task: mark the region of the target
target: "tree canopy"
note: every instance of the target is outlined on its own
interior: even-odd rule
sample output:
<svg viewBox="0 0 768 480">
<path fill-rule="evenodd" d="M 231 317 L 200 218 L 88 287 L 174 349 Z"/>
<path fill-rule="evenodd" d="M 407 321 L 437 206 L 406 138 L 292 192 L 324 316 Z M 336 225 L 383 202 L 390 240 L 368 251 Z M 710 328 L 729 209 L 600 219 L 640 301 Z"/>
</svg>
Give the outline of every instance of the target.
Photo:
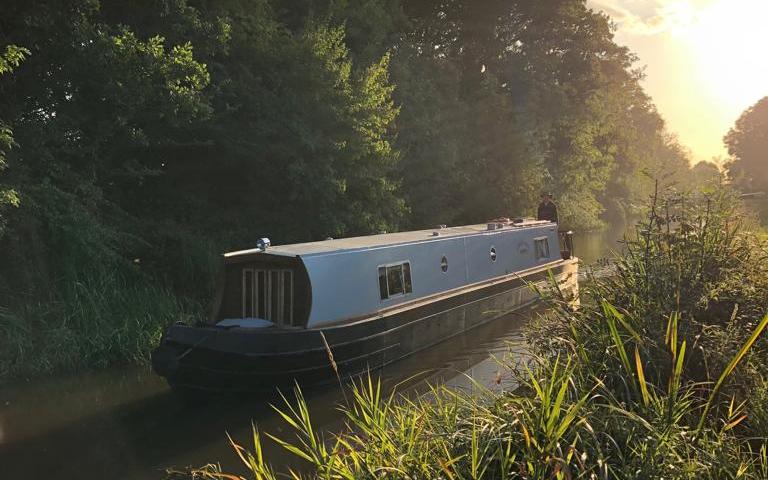
<svg viewBox="0 0 768 480">
<path fill-rule="evenodd" d="M 725 137 L 724 140 L 731 158 L 726 166 L 729 176 L 734 184 L 746 191 L 768 191 L 768 97 L 764 97 L 754 105 L 745 110 Z"/>
</svg>

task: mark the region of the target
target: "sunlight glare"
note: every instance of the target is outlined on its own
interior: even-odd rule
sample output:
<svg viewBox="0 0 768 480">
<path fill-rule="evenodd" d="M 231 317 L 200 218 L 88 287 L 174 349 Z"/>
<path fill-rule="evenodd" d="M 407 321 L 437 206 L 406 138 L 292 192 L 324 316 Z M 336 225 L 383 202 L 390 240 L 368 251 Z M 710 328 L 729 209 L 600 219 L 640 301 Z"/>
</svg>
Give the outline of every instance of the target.
<svg viewBox="0 0 768 480">
<path fill-rule="evenodd" d="M 687 45 L 691 53 L 697 72 L 701 93 L 717 99 L 723 114 L 732 115 L 741 111 L 768 94 L 768 56 L 765 51 L 768 40 L 768 0 L 718 0 L 700 9 L 690 21 L 678 24 L 669 31 L 671 35 Z"/>
</svg>

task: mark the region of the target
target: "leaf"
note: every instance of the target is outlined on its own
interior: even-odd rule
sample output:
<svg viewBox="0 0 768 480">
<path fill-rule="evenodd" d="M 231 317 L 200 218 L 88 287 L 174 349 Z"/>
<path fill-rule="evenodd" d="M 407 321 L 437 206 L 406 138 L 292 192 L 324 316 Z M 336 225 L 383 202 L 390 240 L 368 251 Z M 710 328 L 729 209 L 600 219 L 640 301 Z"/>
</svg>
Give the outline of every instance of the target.
<svg viewBox="0 0 768 480">
<path fill-rule="evenodd" d="M 757 340 L 760 335 L 768 325 L 768 312 L 755 329 L 750 337 L 742 346 L 739 351 L 731 360 L 719 377 L 711 393 L 700 418 L 697 428 L 695 437 L 698 437 L 702 430 L 708 414 L 723 384 L 729 375 L 734 371 L 736 367 Z"/>
<path fill-rule="evenodd" d="M 644 405 L 647 407 L 650 402 L 650 396 L 648 390 L 640 356 L 639 351 L 637 346 L 635 349 L 635 360 L 636 368 Z"/>
</svg>

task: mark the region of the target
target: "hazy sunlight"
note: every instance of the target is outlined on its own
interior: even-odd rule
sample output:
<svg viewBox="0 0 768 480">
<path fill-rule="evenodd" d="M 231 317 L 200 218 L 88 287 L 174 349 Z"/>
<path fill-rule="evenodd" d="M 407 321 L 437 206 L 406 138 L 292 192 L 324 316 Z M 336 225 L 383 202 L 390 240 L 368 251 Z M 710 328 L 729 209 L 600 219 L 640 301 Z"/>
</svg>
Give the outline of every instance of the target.
<svg viewBox="0 0 768 480">
<path fill-rule="evenodd" d="M 611 15 L 618 25 L 617 40 L 633 49 L 640 57 L 640 65 L 647 65 L 645 85 L 667 120 L 670 131 L 679 134 L 681 142 L 692 150 L 694 161 L 724 154 L 722 138 L 741 112 L 768 93 L 768 57 L 763 50 L 768 41 L 768 0 L 591 0 L 590 5 Z"/>
</svg>

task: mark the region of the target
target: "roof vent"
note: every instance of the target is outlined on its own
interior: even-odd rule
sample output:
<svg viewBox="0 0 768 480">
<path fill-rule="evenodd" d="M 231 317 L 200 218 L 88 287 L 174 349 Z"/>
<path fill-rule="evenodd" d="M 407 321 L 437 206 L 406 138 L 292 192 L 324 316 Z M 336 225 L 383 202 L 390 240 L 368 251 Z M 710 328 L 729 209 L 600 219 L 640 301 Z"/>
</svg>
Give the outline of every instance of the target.
<svg viewBox="0 0 768 480">
<path fill-rule="evenodd" d="M 511 223 L 510 219 L 507 217 L 500 217 L 487 221 L 487 229 L 489 230 L 502 229 Z"/>
<path fill-rule="evenodd" d="M 264 251 L 271 246 L 271 241 L 267 238 L 261 238 L 257 240 L 256 244 L 257 248 L 263 251 Z"/>
</svg>

